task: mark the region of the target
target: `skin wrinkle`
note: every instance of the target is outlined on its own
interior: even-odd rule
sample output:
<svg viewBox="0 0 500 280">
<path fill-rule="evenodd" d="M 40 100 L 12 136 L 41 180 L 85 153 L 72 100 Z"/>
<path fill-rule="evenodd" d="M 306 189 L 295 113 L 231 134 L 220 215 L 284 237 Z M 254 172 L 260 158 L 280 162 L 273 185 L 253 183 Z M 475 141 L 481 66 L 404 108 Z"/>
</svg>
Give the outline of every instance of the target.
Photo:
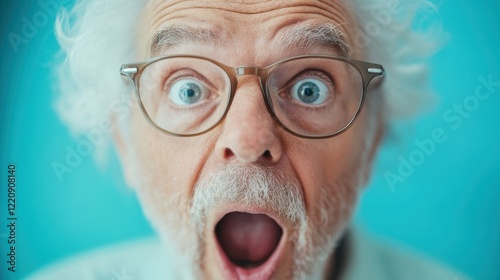
<svg viewBox="0 0 500 280">
<path fill-rule="evenodd" d="M 283 13 L 273 15 L 271 18 L 257 19 L 251 18 L 244 22 L 252 23 L 256 21 L 261 22 L 270 20 L 280 21 L 281 18 L 289 18 L 293 17 L 295 21 L 299 22 L 301 18 L 307 15 L 321 16 L 327 20 L 331 20 L 330 14 L 323 12 L 319 12 L 316 10 L 307 11 L 306 9 L 298 11 L 294 12 L 296 13 L 282 12 Z M 160 21 L 167 20 L 171 21 L 175 20 L 182 19 L 190 15 L 183 15 L 181 14 L 176 16 L 163 16 L 159 15 L 157 22 L 153 23 L 153 29 L 158 29 L 161 25 Z M 342 33 L 349 35 L 345 37 L 350 37 L 349 31 L 341 27 L 345 25 L 349 25 L 349 21 L 342 21 L 340 17 L 334 21 L 339 23 L 338 26 L 342 28 Z M 222 28 L 215 28 L 220 31 L 225 30 Z M 240 18 L 236 21 L 242 22 Z M 285 11 L 287 9 L 281 9 Z"/>
<path fill-rule="evenodd" d="M 259 17 L 249 16 L 245 22 L 252 24 L 258 22 L 270 21 L 281 22 L 283 17 L 287 17 L 286 24 L 291 21 L 299 22 L 311 15 L 321 18 L 319 20 L 326 22 L 336 22 L 341 32 L 345 34 L 349 45 L 353 45 L 350 41 L 351 35 L 348 28 L 343 27 L 354 21 L 346 16 L 346 9 L 338 1 L 315 2 L 315 3 L 323 4 L 318 7 L 308 3 L 300 6 L 296 3 L 290 7 L 282 7 L 275 3 L 280 1 L 269 1 L 272 5 L 248 14 L 253 15 L 260 15 Z M 191 1 L 176 3 L 171 4 L 171 1 L 165 1 L 152 8 L 150 7 L 154 4 L 150 4 L 143 15 L 145 19 L 146 25 L 151 27 L 150 31 L 158 30 L 163 23 L 168 21 L 173 22 L 190 17 L 194 9 L 202 8 L 205 10 L 217 10 L 221 9 L 227 11 L 231 16 L 224 15 L 225 19 L 239 22 L 243 22 L 241 14 L 236 14 L 232 5 L 226 8 L 227 5 L 211 7 L 203 7 L 189 4 Z M 227 29 L 222 26 L 215 25 L 212 20 L 205 21 L 205 16 L 198 16 L 197 22 L 201 21 L 210 26 L 214 26 L 214 30 L 222 33 Z M 142 37 L 152 38 L 155 34 L 149 34 L 143 31 Z M 263 34 L 273 34 L 282 26 L 278 26 L 273 32 L 264 32 Z M 225 38 L 232 34 L 221 34 Z M 204 2 L 213 5 L 213 1 Z M 291 13 L 290 10 L 295 9 L 295 13 Z M 326 12 L 327 7 L 331 10 Z M 279 10 L 273 10 L 279 7 Z M 183 13 L 186 10 L 190 12 Z M 147 19 L 144 15 L 148 15 Z"/>
<path fill-rule="evenodd" d="M 240 14 L 245 15 L 253 15 L 265 13 L 268 11 L 272 11 L 279 8 L 282 8 L 278 1 L 269 1 L 266 3 L 271 3 L 271 6 L 265 6 L 260 10 L 255 10 L 251 12 L 247 11 L 242 11 L 240 6 L 240 10 L 234 8 L 238 5 L 246 5 L 243 2 L 238 4 L 234 5 L 228 7 L 228 1 L 224 1 L 224 5 L 206 6 L 188 6 L 188 1 L 181 2 L 168 5 L 168 2 L 164 1 L 164 2 L 154 8 L 153 13 L 159 10 L 159 14 L 166 14 L 171 13 L 171 10 L 178 12 L 188 8 L 191 9 L 203 8 L 208 10 L 213 9 L 225 11 L 232 13 Z M 333 4 L 333 1 L 326 2 L 322 2 L 331 8 L 336 8 L 332 5 L 327 4 Z M 315 7 L 315 6 L 302 3 L 301 2 L 301 6 L 310 7 Z M 209 2 L 208 1 L 203 4 L 215 4 L 219 3 L 215 1 Z M 258 2 L 253 5 L 262 6 L 262 3 Z M 187 7 L 176 7 L 183 4 Z M 287 8 L 293 8 L 298 5 L 292 5 L 292 7 Z M 321 11 L 324 8 L 320 7 Z M 248 9 L 246 6 L 244 9 Z M 154 3 L 153 1 L 149 3 Z"/>
</svg>

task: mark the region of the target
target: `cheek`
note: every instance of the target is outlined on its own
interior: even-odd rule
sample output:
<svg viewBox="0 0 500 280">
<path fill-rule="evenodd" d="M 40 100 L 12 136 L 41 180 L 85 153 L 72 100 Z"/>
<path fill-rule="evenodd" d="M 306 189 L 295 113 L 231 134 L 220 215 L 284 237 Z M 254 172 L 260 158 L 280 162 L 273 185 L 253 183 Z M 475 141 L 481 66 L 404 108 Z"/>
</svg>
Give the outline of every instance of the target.
<svg viewBox="0 0 500 280">
<path fill-rule="evenodd" d="M 360 121 L 361 125 L 355 125 L 341 135 L 333 138 L 321 140 L 301 140 L 296 142 L 287 149 L 294 153 L 289 153 L 290 160 L 294 167 L 295 171 L 299 177 L 303 186 L 307 209 L 314 216 L 320 216 L 320 213 L 312 213 L 318 211 L 318 205 L 330 204 L 329 208 L 338 213 L 344 218 L 348 216 L 356 200 L 359 187 L 360 178 L 364 171 L 364 148 L 365 138 L 364 127 Z"/>
<path fill-rule="evenodd" d="M 135 166 L 135 175 L 138 186 L 137 191 L 145 207 L 151 207 L 156 208 L 156 211 L 170 211 L 163 208 L 170 203 L 175 202 L 176 204 L 188 202 L 191 197 L 193 186 L 200 168 L 199 164 L 202 162 L 204 147 L 202 138 L 183 138 L 167 135 L 159 131 L 154 128 L 144 120 L 140 119 L 143 116 L 138 116 L 133 125 L 132 137 L 135 150 L 133 158 Z"/>
</svg>

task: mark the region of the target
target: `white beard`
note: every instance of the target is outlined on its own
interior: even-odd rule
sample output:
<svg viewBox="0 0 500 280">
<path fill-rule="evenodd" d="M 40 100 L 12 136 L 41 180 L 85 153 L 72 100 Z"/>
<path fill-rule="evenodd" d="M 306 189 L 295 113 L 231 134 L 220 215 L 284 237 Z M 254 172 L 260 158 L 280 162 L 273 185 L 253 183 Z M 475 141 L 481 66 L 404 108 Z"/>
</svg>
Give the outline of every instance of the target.
<svg viewBox="0 0 500 280">
<path fill-rule="evenodd" d="M 244 165 L 236 162 L 222 166 L 214 172 L 203 174 L 195 186 L 192 202 L 180 197 L 169 197 L 159 210 L 145 212 L 161 235 L 171 257 L 176 279 L 203 279 L 202 267 L 205 244 L 204 236 L 208 215 L 230 203 L 249 207 L 253 206 L 262 207 L 277 214 L 286 223 L 295 225 L 291 238 L 293 245 L 294 264 L 287 279 L 312 279 L 320 277 L 328 259 L 333 252 L 335 246 L 345 229 L 354 201 L 349 198 L 353 191 L 357 193 L 361 169 L 348 175 L 342 181 L 322 189 L 322 198 L 315 207 L 314 217 L 309 217 L 306 211 L 301 186 L 298 179 L 281 173 L 268 166 L 264 167 L 257 165 Z"/>
</svg>

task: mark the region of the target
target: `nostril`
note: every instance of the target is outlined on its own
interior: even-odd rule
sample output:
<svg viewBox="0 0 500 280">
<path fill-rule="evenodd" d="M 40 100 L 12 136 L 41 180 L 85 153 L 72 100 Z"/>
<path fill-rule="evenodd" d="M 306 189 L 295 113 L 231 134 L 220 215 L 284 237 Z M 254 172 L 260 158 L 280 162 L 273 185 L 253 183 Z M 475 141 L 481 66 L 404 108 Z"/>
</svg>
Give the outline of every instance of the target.
<svg viewBox="0 0 500 280">
<path fill-rule="evenodd" d="M 270 151 L 268 150 L 267 150 L 263 153 L 262 158 L 263 158 L 267 160 L 272 160 L 272 156 Z"/>
<path fill-rule="evenodd" d="M 226 148 L 224 151 L 224 155 L 223 155 L 225 159 L 231 158 L 233 155 L 234 157 L 234 153 L 230 150 L 232 149 Z"/>
</svg>

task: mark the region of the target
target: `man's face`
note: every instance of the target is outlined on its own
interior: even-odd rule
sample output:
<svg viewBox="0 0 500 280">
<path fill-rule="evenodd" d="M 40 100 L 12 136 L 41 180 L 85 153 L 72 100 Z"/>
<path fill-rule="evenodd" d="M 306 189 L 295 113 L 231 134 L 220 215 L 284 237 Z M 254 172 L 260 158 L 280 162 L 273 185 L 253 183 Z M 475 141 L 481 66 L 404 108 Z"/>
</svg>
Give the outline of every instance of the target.
<svg viewBox="0 0 500 280">
<path fill-rule="evenodd" d="M 194 137 L 177 137 L 164 134 L 149 125 L 138 109 L 133 112 L 129 139 L 125 140 L 120 152 L 129 183 L 136 189 L 146 214 L 166 241 L 179 265 L 187 265 L 184 269 L 211 279 L 229 278 L 234 279 L 287 279 L 328 273 L 326 264 L 331 261 L 334 247 L 345 228 L 356 200 L 359 187 L 366 178 L 373 147 L 373 133 L 368 133 L 366 108 L 351 128 L 337 137 L 319 140 L 303 139 L 287 133 L 275 123 L 266 108 L 257 76 L 240 76 L 231 109 L 222 123 L 208 133 Z M 329 23 L 337 26 L 350 45 L 354 21 L 341 1 L 170 1 L 152 0 L 144 11 L 140 27 L 142 31 L 138 43 L 142 58 L 146 60 L 152 39 L 157 32 L 166 27 L 183 27 L 207 29 L 216 34 L 217 41 L 186 39 L 155 51 L 154 55 L 187 54 L 202 56 L 233 66 L 243 65 L 264 67 L 282 59 L 303 54 L 321 54 L 342 55 L 340 49 L 331 46 L 295 44 L 284 47 L 280 38 L 292 28 L 321 25 Z"/>
</svg>

